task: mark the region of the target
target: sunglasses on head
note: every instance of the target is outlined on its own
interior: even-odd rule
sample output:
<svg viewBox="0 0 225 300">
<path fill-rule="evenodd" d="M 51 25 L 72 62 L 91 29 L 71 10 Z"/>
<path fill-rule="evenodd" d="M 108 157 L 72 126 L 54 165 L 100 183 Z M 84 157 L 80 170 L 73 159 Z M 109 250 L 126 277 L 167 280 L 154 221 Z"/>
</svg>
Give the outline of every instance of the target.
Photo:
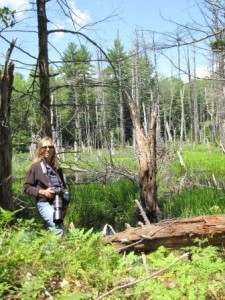
<svg viewBox="0 0 225 300">
<path fill-rule="evenodd" d="M 46 149 L 52 150 L 56 148 L 52 145 L 48 146 L 45 146 L 41 147 L 41 149 L 46 150 L 48 150 Z"/>
</svg>

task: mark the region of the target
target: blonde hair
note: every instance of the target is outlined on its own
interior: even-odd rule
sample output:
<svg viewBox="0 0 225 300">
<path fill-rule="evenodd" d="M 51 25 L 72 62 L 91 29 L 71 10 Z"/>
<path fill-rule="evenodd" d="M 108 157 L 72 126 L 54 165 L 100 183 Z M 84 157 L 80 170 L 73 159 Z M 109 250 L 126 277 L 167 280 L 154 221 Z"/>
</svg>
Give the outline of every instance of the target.
<svg viewBox="0 0 225 300">
<path fill-rule="evenodd" d="M 44 157 L 42 153 L 41 149 L 43 146 L 44 142 L 49 141 L 51 145 L 55 146 L 54 145 L 52 138 L 51 138 L 47 136 L 44 137 L 39 141 L 37 150 L 36 151 L 35 157 L 34 158 L 33 163 L 41 161 Z M 52 158 L 51 165 L 55 168 L 59 167 L 58 166 L 58 159 L 56 151 L 56 149 L 54 149 L 54 154 Z"/>
</svg>

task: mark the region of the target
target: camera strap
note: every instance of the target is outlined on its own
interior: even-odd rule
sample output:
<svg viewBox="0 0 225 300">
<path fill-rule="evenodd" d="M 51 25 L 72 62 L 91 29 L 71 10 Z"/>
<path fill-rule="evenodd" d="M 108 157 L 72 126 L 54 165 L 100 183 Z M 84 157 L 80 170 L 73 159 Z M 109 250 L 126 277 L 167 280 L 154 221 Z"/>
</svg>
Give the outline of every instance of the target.
<svg viewBox="0 0 225 300">
<path fill-rule="evenodd" d="M 42 170 L 43 173 L 46 174 L 47 174 L 47 169 L 43 161 L 40 162 L 40 163 Z"/>
<path fill-rule="evenodd" d="M 54 180 L 54 182 L 52 182 L 52 175 L 51 177 L 46 166 L 43 161 L 40 162 L 41 168 L 43 173 L 47 175 L 50 181 L 53 186 L 56 185 L 57 185 L 61 184 L 65 186 L 65 184 L 64 179 L 60 168 L 58 171 L 59 171 L 59 177 L 61 181 L 62 182 L 59 182 L 56 174 L 54 170 L 52 169 L 54 172 L 57 179 Z"/>
</svg>

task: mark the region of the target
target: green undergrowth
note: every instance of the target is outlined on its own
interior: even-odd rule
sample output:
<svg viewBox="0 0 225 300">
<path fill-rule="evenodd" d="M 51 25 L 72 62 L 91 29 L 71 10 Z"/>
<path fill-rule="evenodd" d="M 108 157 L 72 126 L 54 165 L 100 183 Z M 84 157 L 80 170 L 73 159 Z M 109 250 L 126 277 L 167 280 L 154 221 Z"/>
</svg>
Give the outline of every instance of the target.
<svg viewBox="0 0 225 300">
<path fill-rule="evenodd" d="M 11 213 L 1 210 L 0 249 L 0 299 L 20 300 L 37 299 L 73 300 L 80 299 L 98 299 L 101 295 L 105 299 L 117 300 L 128 299 L 132 300 L 147 299 L 162 300 L 160 299 L 173 300 L 225 299 L 225 276 L 224 271 L 225 267 L 224 252 L 217 248 L 210 246 L 203 248 L 201 240 L 197 241 L 195 246 L 177 251 L 172 251 L 161 246 L 153 253 L 142 256 L 132 252 L 125 254 L 118 254 L 111 245 L 105 245 L 101 233 L 94 233 L 92 229 L 86 230 L 82 229 L 67 229 L 65 236 L 60 239 L 53 234 L 42 230 L 32 220 L 26 221 L 19 219 L 10 226 L 8 225 L 12 217 Z M 180 255 L 185 255 L 182 260 Z"/>
<path fill-rule="evenodd" d="M 124 230 L 124 222 L 136 226 L 137 218 L 134 200 L 138 197 L 138 188 L 133 182 L 127 180 L 113 182 L 69 185 L 71 197 L 71 204 L 65 220 L 67 228 L 71 221 L 75 224 L 75 229 L 67 229 L 64 237 L 60 239 L 48 232 L 43 231 L 38 218 L 34 200 L 22 193 L 22 181 L 14 182 L 14 199 L 20 211 L 16 212 L 17 221 L 12 223 L 12 214 L 1 210 L 0 217 L 0 299 L 14 300 L 47 299 L 61 300 L 96 299 L 105 294 L 104 299 L 115 300 L 127 299 L 132 300 L 146 299 L 161 300 L 206 300 L 225 299 L 225 262 L 223 250 L 210 245 L 203 247 L 207 241 L 196 240 L 196 246 L 175 251 L 167 249 L 162 246 L 156 251 L 145 256 L 129 253 L 118 254 L 112 246 L 105 245 L 100 232 L 104 224 L 108 223 L 113 226 L 116 231 Z M 172 152 L 159 167 L 158 180 L 158 189 L 163 210 L 163 218 L 183 218 L 204 215 L 225 213 L 225 191 L 223 186 L 224 178 L 225 157 L 222 153 L 220 148 L 207 145 L 200 145 L 194 146 L 185 145 L 181 152 L 185 167 L 180 165 L 175 146 Z M 116 163 L 128 166 L 134 171 L 136 162 L 133 158 L 133 153 L 129 147 L 128 151 L 120 151 L 114 159 Z M 14 158 L 15 178 L 23 178 L 29 162 L 26 157 Z M 98 165 L 99 160 L 92 154 L 84 154 L 89 158 L 90 165 Z M 97 154 L 103 162 L 108 160 L 107 154 L 102 152 Z M 175 263 L 181 255 L 188 252 L 188 258 L 182 259 Z M 181 185 L 182 177 L 186 178 Z M 80 160 L 80 166 L 84 163 Z"/>
</svg>

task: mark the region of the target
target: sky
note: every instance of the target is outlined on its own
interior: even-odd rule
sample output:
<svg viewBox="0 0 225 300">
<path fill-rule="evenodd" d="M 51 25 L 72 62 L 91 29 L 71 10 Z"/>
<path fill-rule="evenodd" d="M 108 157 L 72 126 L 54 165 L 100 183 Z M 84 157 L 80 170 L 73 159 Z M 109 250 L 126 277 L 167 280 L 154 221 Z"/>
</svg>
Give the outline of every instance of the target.
<svg viewBox="0 0 225 300">
<path fill-rule="evenodd" d="M 188 18 L 188 12 L 192 13 L 197 11 L 195 1 L 187 0 L 110 0 L 98 0 L 94 1 L 86 0 L 77 0 L 76 2 L 78 7 L 82 10 L 87 9 L 94 20 L 114 13 L 115 15 L 111 22 L 106 23 L 102 29 L 105 37 L 107 32 L 109 33 L 109 37 L 118 35 L 117 34 L 118 29 L 122 38 L 130 39 L 135 28 L 140 28 L 162 32 L 175 28 L 172 24 L 162 19 L 171 19 L 181 23 Z"/>
<path fill-rule="evenodd" d="M 144 30 L 146 43 L 152 41 L 152 31 L 159 33 L 171 32 L 176 32 L 177 25 L 174 23 L 184 24 L 193 20 L 199 20 L 201 17 L 197 5 L 204 0 L 67 0 L 68 4 L 73 10 L 76 16 L 74 20 L 76 24 L 76 29 L 85 34 L 102 47 L 105 52 L 113 46 L 113 41 L 118 37 L 120 38 L 124 47 L 127 51 L 131 50 L 134 42 L 135 30 L 140 29 Z M 35 12 L 25 13 L 26 8 L 31 8 L 28 0 L 0 0 L 0 7 L 6 6 L 18 12 L 16 17 L 19 23 L 14 29 L 5 33 L 5 37 L 9 40 L 17 36 L 17 45 L 27 51 L 35 54 L 37 45 L 37 37 L 32 31 L 35 27 Z M 50 19 L 54 21 L 54 25 L 50 24 L 48 29 L 62 28 L 63 29 L 70 29 L 72 25 L 70 20 L 60 13 L 56 6 L 57 0 L 51 0 L 47 6 L 47 13 Z M 51 46 L 49 47 L 50 53 L 55 59 L 59 58 L 58 52 L 64 52 L 68 42 L 74 41 L 74 36 L 69 36 L 62 33 L 58 33 L 50 37 Z M 163 55 L 159 56 L 159 64 L 160 72 L 165 73 L 171 72 L 171 67 Z M 0 38 L 0 64 L 4 64 L 4 57 L 8 46 Z M 24 55 L 26 62 L 33 60 L 19 51 L 15 50 L 11 58 L 20 61 Z M 206 63 L 203 58 L 199 58 L 198 63 L 198 71 L 203 73 L 206 68 Z M 168 54 L 176 60 L 176 52 Z M 27 72 L 20 69 L 19 63 L 16 65 L 19 72 Z M 16 30 L 24 29 L 26 27 L 27 34 Z M 87 43 L 81 39 L 80 43 Z"/>
</svg>

